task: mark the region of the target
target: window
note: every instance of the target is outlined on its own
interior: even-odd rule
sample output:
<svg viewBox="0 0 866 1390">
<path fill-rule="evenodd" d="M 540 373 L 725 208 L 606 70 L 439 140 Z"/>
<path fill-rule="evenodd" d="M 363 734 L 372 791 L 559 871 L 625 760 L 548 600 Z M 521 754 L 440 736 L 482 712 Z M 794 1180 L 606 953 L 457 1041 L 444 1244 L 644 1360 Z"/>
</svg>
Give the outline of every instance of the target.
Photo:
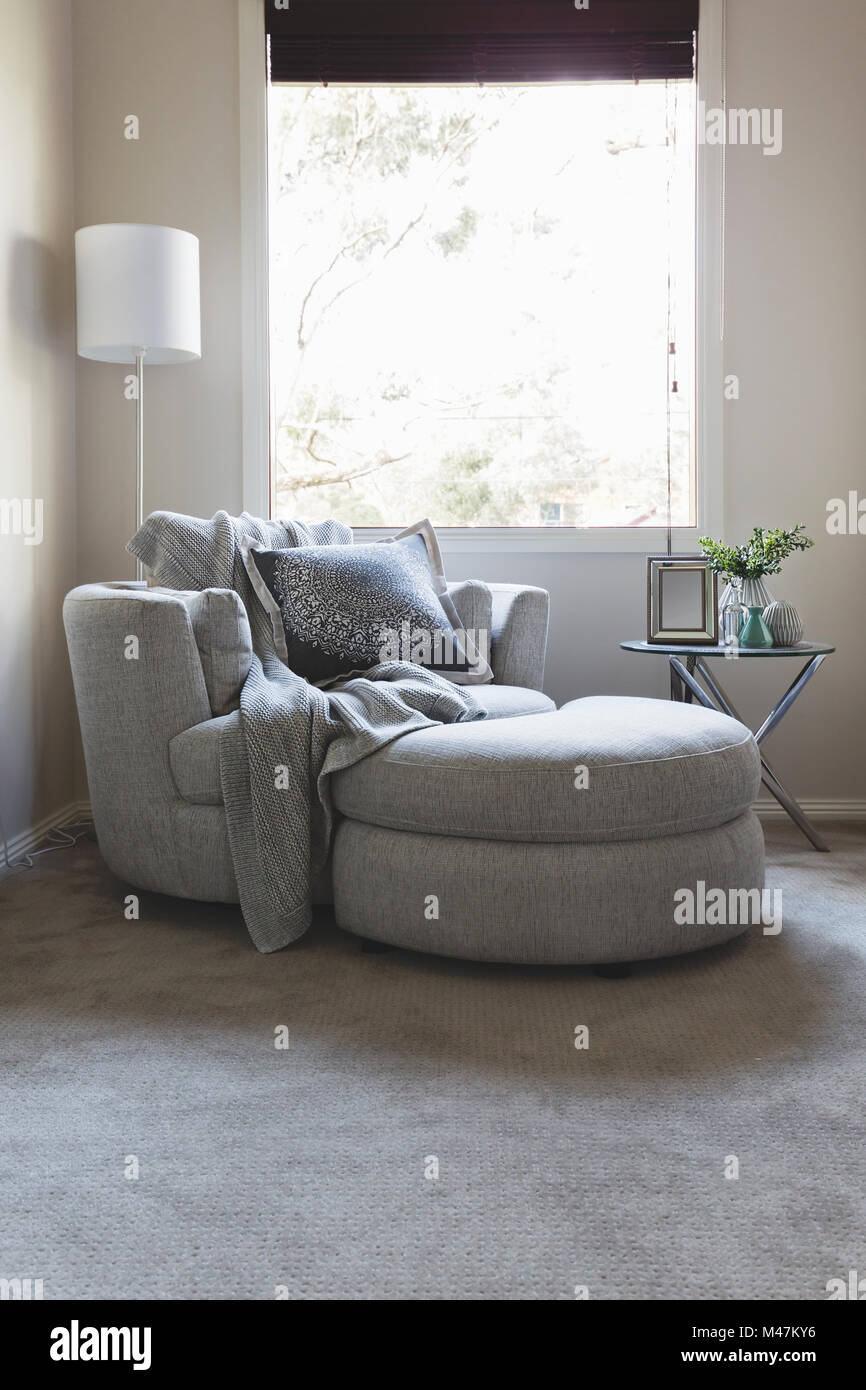
<svg viewBox="0 0 866 1390">
<path fill-rule="evenodd" d="M 271 420 L 271 502 L 274 515 L 337 516 L 357 527 L 394 528 L 425 514 L 456 535 L 606 534 L 614 527 L 638 540 L 655 528 L 706 525 L 706 478 L 697 476 L 695 388 L 713 350 L 696 360 L 695 205 L 696 200 L 695 93 L 688 23 L 671 39 L 671 14 L 697 15 L 697 0 L 652 0 L 641 6 L 598 0 L 597 44 L 575 59 L 559 41 L 539 54 L 521 38 L 517 72 L 512 35 L 500 52 L 496 34 L 484 38 L 485 81 L 477 82 L 477 35 L 463 51 L 451 35 L 438 49 L 436 36 L 342 40 L 340 13 L 429 16 L 563 11 L 562 0 L 549 4 L 431 6 L 294 0 L 289 12 L 269 19 L 273 82 L 268 91 L 269 313 Z M 605 26 L 612 11 L 638 11 L 667 19 L 664 43 L 613 52 Z M 566 80 L 562 64 L 597 80 Z M 334 33 L 315 37 L 323 14 Z"/>
<path fill-rule="evenodd" d="M 673 523 L 686 526 L 694 520 L 692 424 L 694 203 L 693 83 L 652 83 L 482 87 L 274 86 L 270 106 L 271 375 L 274 404 L 276 513 L 338 517 L 356 526 L 397 526 L 425 514 L 441 526 L 657 526 L 666 522 L 669 445 Z"/>
</svg>

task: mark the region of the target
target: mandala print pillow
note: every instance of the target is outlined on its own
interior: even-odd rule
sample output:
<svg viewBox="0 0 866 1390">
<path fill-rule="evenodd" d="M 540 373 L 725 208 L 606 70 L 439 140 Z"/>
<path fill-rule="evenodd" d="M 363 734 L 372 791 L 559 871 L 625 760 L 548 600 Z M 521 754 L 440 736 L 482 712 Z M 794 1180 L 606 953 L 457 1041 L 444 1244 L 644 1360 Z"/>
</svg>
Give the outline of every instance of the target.
<svg viewBox="0 0 866 1390">
<path fill-rule="evenodd" d="M 448 592 L 433 526 L 427 520 L 386 542 L 344 546 L 314 546 L 275 550 L 260 549 L 252 542 L 244 548 L 244 561 L 256 592 L 270 618 L 277 652 L 292 670 L 318 686 L 391 660 L 414 661 L 460 684 L 486 683 L 493 677 L 486 659 L 490 634 L 464 631 Z"/>
</svg>

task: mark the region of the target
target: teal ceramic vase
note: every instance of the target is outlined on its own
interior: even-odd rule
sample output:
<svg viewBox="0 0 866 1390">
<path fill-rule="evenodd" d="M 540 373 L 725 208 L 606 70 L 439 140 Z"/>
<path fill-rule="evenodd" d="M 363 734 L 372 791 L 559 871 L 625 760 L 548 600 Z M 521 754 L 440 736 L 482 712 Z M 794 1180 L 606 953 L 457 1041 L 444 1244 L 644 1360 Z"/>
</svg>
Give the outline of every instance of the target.
<svg viewBox="0 0 866 1390">
<path fill-rule="evenodd" d="M 748 606 L 748 615 L 739 631 L 739 646 L 749 648 L 772 648 L 774 644 L 773 635 L 763 617 L 763 609 L 761 605 Z"/>
</svg>

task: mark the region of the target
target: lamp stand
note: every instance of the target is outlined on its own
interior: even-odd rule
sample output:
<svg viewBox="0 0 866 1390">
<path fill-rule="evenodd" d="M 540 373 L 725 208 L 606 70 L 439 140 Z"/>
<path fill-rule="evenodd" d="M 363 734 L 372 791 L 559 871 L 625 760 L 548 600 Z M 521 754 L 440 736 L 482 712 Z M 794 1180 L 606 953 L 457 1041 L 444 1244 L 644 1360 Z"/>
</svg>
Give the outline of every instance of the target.
<svg viewBox="0 0 866 1390">
<path fill-rule="evenodd" d="M 143 520 L 143 368 L 146 348 L 135 348 L 137 384 L 136 436 L 137 450 L 136 503 L 136 532 L 140 529 Z M 137 578 L 140 582 L 144 578 L 142 561 L 137 559 Z"/>
</svg>

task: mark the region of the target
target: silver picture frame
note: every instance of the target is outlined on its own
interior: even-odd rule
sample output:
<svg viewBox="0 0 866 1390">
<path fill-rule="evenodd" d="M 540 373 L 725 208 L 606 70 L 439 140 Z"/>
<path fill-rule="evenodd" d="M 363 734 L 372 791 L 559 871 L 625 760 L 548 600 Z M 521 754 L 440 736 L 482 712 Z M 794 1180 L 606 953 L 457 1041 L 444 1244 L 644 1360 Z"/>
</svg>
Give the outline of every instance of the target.
<svg viewBox="0 0 866 1390">
<path fill-rule="evenodd" d="M 647 556 L 647 643 L 655 645 L 709 646 L 717 645 L 719 639 L 717 577 L 709 568 L 704 555 L 681 554 L 677 555 L 652 554 Z"/>
</svg>

